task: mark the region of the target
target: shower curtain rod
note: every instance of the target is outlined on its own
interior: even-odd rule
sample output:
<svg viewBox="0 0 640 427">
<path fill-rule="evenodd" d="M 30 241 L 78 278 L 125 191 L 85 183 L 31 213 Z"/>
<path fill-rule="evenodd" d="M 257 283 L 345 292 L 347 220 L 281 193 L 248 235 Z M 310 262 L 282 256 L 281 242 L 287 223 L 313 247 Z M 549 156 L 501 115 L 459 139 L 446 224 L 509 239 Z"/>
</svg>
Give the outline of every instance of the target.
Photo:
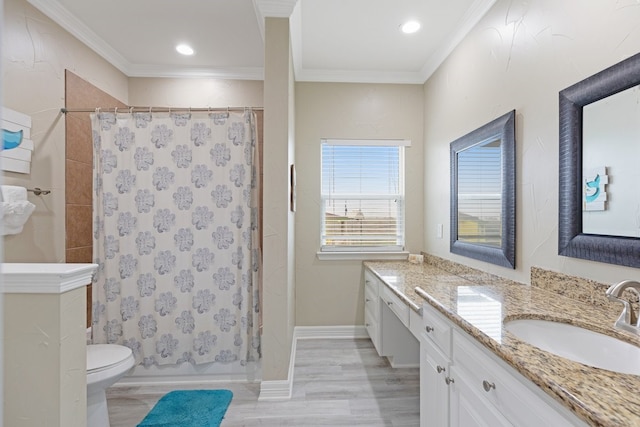
<svg viewBox="0 0 640 427">
<path fill-rule="evenodd" d="M 249 109 L 259 111 L 263 111 L 263 107 L 246 107 L 202 108 L 191 108 L 187 107 L 183 108 L 163 107 L 145 107 L 135 106 L 133 107 L 112 107 L 104 109 L 100 108 L 96 108 L 92 109 L 86 108 L 70 109 L 72 108 L 60 108 L 61 113 L 65 114 L 70 113 L 89 113 L 99 111 L 115 112 L 119 110 L 122 112 L 172 112 L 176 111 L 189 112 L 216 112 L 239 111 L 244 111 Z"/>
</svg>

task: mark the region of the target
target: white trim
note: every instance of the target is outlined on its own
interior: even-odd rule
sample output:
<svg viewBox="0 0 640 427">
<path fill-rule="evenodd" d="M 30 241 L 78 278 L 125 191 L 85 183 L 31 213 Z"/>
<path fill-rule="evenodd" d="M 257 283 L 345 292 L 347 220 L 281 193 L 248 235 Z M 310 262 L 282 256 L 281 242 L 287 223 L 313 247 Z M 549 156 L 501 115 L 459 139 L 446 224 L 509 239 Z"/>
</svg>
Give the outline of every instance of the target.
<svg viewBox="0 0 640 427">
<path fill-rule="evenodd" d="M 405 251 L 397 252 L 323 252 L 319 251 L 315 254 L 319 260 L 338 260 L 342 261 L 361 260 L 404 260 L 408 259 L 409 252 Z"/>
<path fill-rule="evenodd" d="M 258 401 L 264 401 L 287 400 L 291 398 L 293 385 L 295 357 L 298 339 L 353 339 L 370 338 L 365 327 L 361 325 L 354 326 L 316 326 L 306 327 L 298 326 L 294 328 L 288 376 L 288 380 L 262 381 Z"/>
<path fill-rule="evenodd" d="M 1 265 L 2 273 L 2 289 L 4 293 L 37 294 L 61 294 L 87 285 L 92 282 L 92 277 L 98 266 L 94 264 L 71 263 L 67 264 L 59 263 L 5 263 Z"/>
<path fill-rule="evenodd" d="M 280 380 L 276 381 L 261 381 L 260 393 L 257 401 L 274 401 L 287 400 L 291 399 L 292 391 L 292 381 L 286 380 Z"/>
<path fill-rule="evenodd" d="M 294 332 L 294 339 L 352 339 L 369 338 L 366 328 L 362 325 L 355 325 L 353 326 L 296 326 Z"/>
<path fill-rule="evenodd" d="M 255 0 L 255 6 L 263 20 L 268 17 L 283 18 L 289 18 L 292 14 L 298 0 Z"/>
<path fill-rule="evenodd" d="M 403 139 L 340 139 L 322 138 L 320 143 L 332 146 L 382 146 L 389 147 L 394 146 L 411 147 L 411 140 Z"/>
<path fill-rule="evenodd" d="M 124 73 L 129 77 L 146 77 L 169 78 L 207 78 L 226 79 L 249 80 L 264 80 L 264 69 L 260 67 L 211 68 L 189 68 L 149 64 L 130 64 L 127 68 L 127 73 Z"/>
<path fill-rule="evenodd" d="M 295 328 L 292 341 L 291 352 L 289 360 L 289 366 L 287 380 L 261 381 L 260 392 L 258 399 L 260 401 L 287 400 L 291 399 L 292 393 L 294 372 L 294 368 L 296 348 L 296 339 Z"/>
<path fill-rule="evenodd" d="M 131 377 L 125 376 L 111 387 L 133 387 L 156 386 L 183 386 L 199 384 L 208 385 L 213 385 L 231 382 L 236 383 L 250 383 L 259 382 L 259 380 L 249 380 L 246 375 L 240 374 L 236 375 L 218 374 L 210 375 L 185 375 L 165 376 Z"/>
<path fill-rule="evenodd" d="M 295 78 L 296 82 L 325 82 L 348 83 L 394 84 L 406 84 L 421 85 L 426 82 L 421 72 L 389 71 L 366 70 L 364 71 L 342 70 L 330 70 L 303 68 L 299 65 L 296 68 Z M 295 64 L 301 64 L 301 59 L 295 57 L 299 49 L 293 51 Z"/>
<path fill-rule="evenodd" d="M 455 27 L 455 32 L 445 39 L 447 42 L 441 45 L 427 60 L 420 71 L 420 75 L 424 84 L 431 76 L 470 32 L 492 7 L 497 0 L 475 0 L 473 4 L 469 7 L 461 20 L 461 25 Z"/>
<path fill-rule="evenodd" d="M 121 54 L 114 49 L 85 24 L 68 11 L 59 1 L 43 0 L 26 0 L 33 6 L 39 10 L 107 61 L 127 76 L 131 65 Z"/>
</svg>

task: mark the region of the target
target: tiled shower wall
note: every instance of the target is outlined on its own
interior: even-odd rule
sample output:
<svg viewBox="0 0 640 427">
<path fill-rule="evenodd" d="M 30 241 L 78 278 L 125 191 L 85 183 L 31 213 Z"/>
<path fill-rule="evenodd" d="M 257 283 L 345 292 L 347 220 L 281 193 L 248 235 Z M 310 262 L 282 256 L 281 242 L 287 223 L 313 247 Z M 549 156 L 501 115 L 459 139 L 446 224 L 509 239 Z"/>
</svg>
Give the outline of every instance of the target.
<svg viewBox="0 0 640 427">
<path fill-rule="evenodd" d="M 92 245 L 92 169 L 93 153 L 90 118 L 88 113 L 67 113 L 65 118 L 66 130 L 66 175 L 65 179 L 66 195 L 66 263 L 88 263 L 93 262 L 92 254 L 93 250 Z M 66 109 L 93 109 L 100 107 L 106 110 L 116 107 L 127 109 L 126 105 L 66 69 L 65 82 Z M 259 152 L 261 163 L 263 156 L 263 112 L 256 110 Z M 91 325 L 91 286 L 87 286 L 87 326 Z M 262 200 L 262 184 L 260 190 L 260 200 Z M 262 218 L 262 202 L 260 208 L 260 218 Z M 262 182 L 262 167 L 261 169 L 261 184 Z"/>
<path fill-rule="evenodd" d="M 65 217 L 66 231 L 66 263 L 92 263 L 92 163 L 93 155 L 91 123 L 89 113 L 67 113 L 65 117 L 66 139 L 65 205 L 66 211 Z M 65 70 L 65 108 L 70 109 L 81 109 L 86 108 L 93 109 L 97 107 L 108 108 L 126 108 L 126 105 L 82 79 L 68 70 Z M 87 326 L 91 325 L 91 284 L 87 288 Z"/>
</svg>

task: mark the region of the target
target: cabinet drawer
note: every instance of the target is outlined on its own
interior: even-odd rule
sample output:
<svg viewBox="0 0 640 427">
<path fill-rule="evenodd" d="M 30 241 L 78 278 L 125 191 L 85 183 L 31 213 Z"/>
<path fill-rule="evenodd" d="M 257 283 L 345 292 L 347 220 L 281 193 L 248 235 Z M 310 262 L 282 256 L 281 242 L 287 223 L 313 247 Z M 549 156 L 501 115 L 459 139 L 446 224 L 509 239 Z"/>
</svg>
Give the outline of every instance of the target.
<svg viewBox="0 0 640 427">
<path fill-rule="evenodd" d="M 379 281 L 375 275 L 369 270 L 365 268 L 364 272 L 364 276 L 365 292 L 368 288 L 371 293 L 377 297 L 379 294 Z"/>
<path fill-rule="evenodd" d="M 424 335 L 428 338 L 432 340 L 447 357 L 451 357 L 451 340 L 452 328 L 450 322 L 427 303 L 425 303 L 422 310 L 423 328 Z"/>
<path fill-rule="evenodd" d="M 406 303 L 405 303 L 397 296 L 387 287 L 383 285 L 380 295 L 380 299 L 382 300 L 383 304 L 387 305 L 407 328 L 409 327 L 409 311 L 410 309 Z"/>
<path fill-rule="evenodd" d="M 412 309 L 409 309 L 409 327 L 410 331 L 417 340 L 420 340 L 421 335 L 423 330 L 422 325 L 422 316 Z"/>
<path fill-rule="evenodd" d="M 378 322 L 373 316 L 370 310 L 365 309 L 365 317 L 364 321 L 365 323 L 365 327 L 369 335 L 372 339 L 377 340 L 378 334 Z"/>
<path fill-rule="evenodd" d="M 378 297 L 370 287 L 365 287 L 365 310 L 370 310 L 373 317 L 374 321 L 378 321 L 379 320 Z"/>
<path fill-rule="evenodd" d="M 550 397 L 546 396 L 543 391 L 506 365 L 487 350 L 483 348 L 464 333 L 459 331 L 453 331 L 453 363 L 460 375 L 464 375 L 467 383 L 477 393 L 483 396 L 497 408 L 514 425 L 525 427 L 552 426 L 556 427 L 577 425 L 575 417 L 569 414 L 568 410 L 562 407 Z"/>
</svg>

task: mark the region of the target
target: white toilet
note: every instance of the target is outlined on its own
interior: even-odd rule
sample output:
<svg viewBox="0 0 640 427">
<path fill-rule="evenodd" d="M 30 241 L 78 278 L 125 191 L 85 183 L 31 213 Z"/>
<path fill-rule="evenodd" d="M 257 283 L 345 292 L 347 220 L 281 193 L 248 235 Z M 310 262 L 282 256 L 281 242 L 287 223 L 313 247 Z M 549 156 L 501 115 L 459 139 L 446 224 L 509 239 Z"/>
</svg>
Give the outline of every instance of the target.
<svg viewBox="0 0 640 427">
<path fill-rule="evenodd" d="M 126 375 L 133 366 L 135 362 L 131 349 L 125 346 L 112 344 L 93 344 L 87 346 L 87 427 L 110 427 L 105 390 Z"/>
</svg>

